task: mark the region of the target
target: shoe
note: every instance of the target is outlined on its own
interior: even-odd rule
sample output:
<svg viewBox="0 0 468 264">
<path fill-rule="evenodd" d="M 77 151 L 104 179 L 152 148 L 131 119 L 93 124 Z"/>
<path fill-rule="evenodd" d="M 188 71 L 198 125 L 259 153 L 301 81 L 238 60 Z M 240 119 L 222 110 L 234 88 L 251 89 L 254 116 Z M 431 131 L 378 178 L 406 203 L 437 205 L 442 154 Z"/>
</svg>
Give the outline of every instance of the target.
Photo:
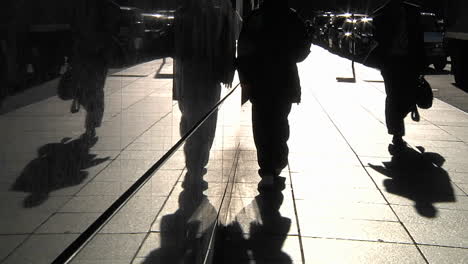
<svg viewBox="0 0 468 264">
<path fill-rule="evenodd" d="M 274 185 L 274 177 L 270 175 L 266 175 L 265 177 L 264 175 L 258 185 L 258 190 L 269 190 L 273 189 Z"/>
<path fill-rule="evenodd" d="M 398 140 L 393 140 L 392 144 L 389 144 L 388 149 L 389 153 L 393 156 L 397 155 L 400 153 L 404 150 L 408 148 L 408 146 L 406 142 L 402 139 Z"/>
</svg>

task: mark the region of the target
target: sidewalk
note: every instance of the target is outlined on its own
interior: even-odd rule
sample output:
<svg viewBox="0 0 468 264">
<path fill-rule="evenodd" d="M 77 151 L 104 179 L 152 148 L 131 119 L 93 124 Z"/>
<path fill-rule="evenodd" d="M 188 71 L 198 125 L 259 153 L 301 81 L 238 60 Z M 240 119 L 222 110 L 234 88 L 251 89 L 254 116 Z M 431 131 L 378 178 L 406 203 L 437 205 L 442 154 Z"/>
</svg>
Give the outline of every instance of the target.
<svg viewBox="0 0 468 264">
<path fill-rule="evenodd" d="M 422 120 L 418 124 L 407 119 L 407 141 L 414 148 L 421 145 L 425 150 L 424 156 L 415 151 L 408 167 L 415 166 L 415 170 L 386 170 L 383 163 L 392 160 L 386 149 L 391 139 L 387 134 L 384 122 L 384 103 L 385 97 L 382 79 L 377 71 L 357 65 L 357 84 L 337 83 L 334 77 L 351 77 L 351 63 L 318 47 L 312 47 L 312 52 L 307 60 L 299 66 L 303 93 L 301 104 L 294 106 L 289 118 L 291 128 L 289 166 L 282 174 L 286 179 L 287 186 L 283 192 L 284 200 L 278 213 L 268 212 L 256 190 L 256 185 L 259 180 L 250 123 L 250 105 L 245 105 L 243 109 L 243 137 L 237 177 L 230 214 L 230 246 L 226 250 L 226 263 L 248 263 L 246 259 L 256 260 L 250 263 L 328 263 L 468 263 L 468 159 L 468 115 L 438 99 L 431 109 L 421 111 Z"/>
<path fill-rule="evenodd" d="M 212 209 L 218 209 L 240 138 L 238 162 L 226 226 L 231 232 L 223 263 L 468 263 L 468 160 L 468 114 L 436 99 L 432 109 L 421 111 L 422 120 L 418 123 L 407 120 L 407 141 L 414 148 L 423 146 L 425 154 L 411 153 L 410 166 L 398 167 L 398 163 L 388 163 L 391 159 L 387 149 L 389 141 L 384 122 L 384 105 L 385 95 L 381 76 L 376 70 L 356 65 L 357 83 L 337 83 L 335 77 L 351 77 L 350 62 L 313 45 L 310 57 L 299 65 L 303 94 L 301 104 L 293 106 L 289 119 L 291 128 L 289 166 L 282 172 L 286 185 L 281 195 L 268 199 L 258 194 L 256 151 L 253 143 L 249 102 L 244 105 L 238 119 L 240 97 L 238 93 L 218 116 L 218 125 L 204 180 L 208 182 L 207 199 L 195 210 L 191 221 L 201 220 L 201 230 L 206 233 L 214 222 Z M 1 134 L 0 221 L 0 263 L 49 263 L 123 192 L 179 139 L 180 112 L 172 97 L 171 60 L 160 69 L 161 78 L 154 78 L 162 62 L 158 60 L 109 76 L 106 85 L 106 107 L 103 126 L 98 131 L 99 140 L 88 152 L 97 163 L 88 168 L 80 168 L 88 174 L 83 181 L 51 191 L 48 199 L 39 206 L 24 209 L 23 202 L 28 193 L 12 192 L 9 188 L 33 160 L 41 160 L 37 149 L 49 143 L 58 143 L 65 137 L 77 138 L 83 131 L 84 113 L 69 115 L 69 104 L 53 96 L 0 116 Z M 185 208 L 181 206 L 185 162 L 184 151 L 178 151 L 171 159 L 79 254 L 73 263 L 150 263 L 179 245 L 163 229 Z"/>
</svg>

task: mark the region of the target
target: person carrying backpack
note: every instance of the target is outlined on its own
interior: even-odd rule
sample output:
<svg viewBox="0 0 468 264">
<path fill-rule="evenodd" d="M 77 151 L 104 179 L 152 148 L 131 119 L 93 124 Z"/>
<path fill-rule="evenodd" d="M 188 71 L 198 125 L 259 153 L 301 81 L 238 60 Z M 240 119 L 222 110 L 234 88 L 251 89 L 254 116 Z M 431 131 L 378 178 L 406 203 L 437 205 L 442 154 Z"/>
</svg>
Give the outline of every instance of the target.
<svg viewBox="0 0 468 264">
<path fill-rule="evenodd" d="M 310 52 L 310 44 L 304 22 L 295 11 L 289 8 L 287 1 L 265 0 L 259 9 L 255 10 L 246 18 L 239 37 L 238 48 L 237 66 L 244 97 L 252 103 L 252 118 L 254 139 L 257 150 L 257 158 L 260 169 L 259 174 L 262 179 L 259 184 L 259 189 L 265 189 L 273 187 L 282 169 L 288 164 L 288 151 L 287 141 L 289 137 L 289 129 L 288 116 L 290 112 L 292 103 L 299 103 L 301 95 L 300 82 L 296 63 L 303 61 Z"/>
</svg>

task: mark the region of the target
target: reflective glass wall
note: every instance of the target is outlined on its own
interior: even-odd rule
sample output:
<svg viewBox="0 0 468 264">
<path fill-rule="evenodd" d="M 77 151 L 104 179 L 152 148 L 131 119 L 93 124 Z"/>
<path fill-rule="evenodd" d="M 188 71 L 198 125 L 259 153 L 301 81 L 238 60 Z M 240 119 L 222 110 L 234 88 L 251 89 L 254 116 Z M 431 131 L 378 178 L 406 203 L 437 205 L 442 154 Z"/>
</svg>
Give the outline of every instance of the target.
<svg viewBox="0 0 468 264">
<path fill-rule="evenodd" d="M 86 230 L 139 179 L 172 148 L 174 152 L 108 222 L 74 259 L 73 263 L 131 263 L 153 258 L 176 258 L 181 257 L 198 262 L 206 259 L 215 221 L 228 184 L 236 154 L 238 115 L 240 107 L 240 92 L 234 88 L 238 82 L 234 72 L 235 43 L 240 27 L 242 14 L 251 8 L 248 1 L 212 0 L 142 1 L 111 1 L 107 0 L 63 1 L 6 1 L 0 20 L 0 135 L 0 263 L 50 263 Z M 226 97 L 219 109 L 213 106 Z"/>
</svg>

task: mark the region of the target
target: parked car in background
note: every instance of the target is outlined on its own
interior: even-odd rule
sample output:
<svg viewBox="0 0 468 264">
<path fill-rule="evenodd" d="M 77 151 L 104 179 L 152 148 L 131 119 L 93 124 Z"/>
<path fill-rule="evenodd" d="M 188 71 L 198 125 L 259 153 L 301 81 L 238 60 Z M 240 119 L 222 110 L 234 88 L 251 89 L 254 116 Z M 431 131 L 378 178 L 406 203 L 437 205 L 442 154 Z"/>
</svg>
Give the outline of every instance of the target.
<svg viewBox="0 0 468 264">
<path fill-rule="evenodd" d="M 423 12 L 421 15 L 421 21 L 423 26 L 424 36 L 424 41 L 426 60 L 427 65 L 433 64 L 435 69 L 439 71 L 443 70 L 447 63 L 447 53 L 446 48 L 444 42 L 444 26 L 442 20 L 438 19 L 434 13 L 430 13 Z"/>
<path fill-rule="evenodd" d="M 327 32 L 330 19 L 335 15 L 331 12 L 319 12 L 312 20 L 312 41 L 317 44 L 321 44 L 323 43 L 327 40 L 328 32 Z"/>
<path fill-rule="evenodd" d="M 358 19 L 368 16 L 367 15 L 361 14 L 343 13 L 344 14 L 339 14 L 332 17 L 329 23 L 328 30 L 328 47 L 333 50 L 339 49 L 339 40 L 344 37 L 346 31 L 351 30 Z"/>
<path fill-rule="evenodd" d="M 354 25 L 354 30 L 351 34 L 347 34 L 348 36 L 347 49 L 349 53 L 357 57 L 361 57 L 366 55 L 370 50 L 373 39 L 373 18 L 369 17 L 365 17 L 358 19 Z"/>
</svg>

